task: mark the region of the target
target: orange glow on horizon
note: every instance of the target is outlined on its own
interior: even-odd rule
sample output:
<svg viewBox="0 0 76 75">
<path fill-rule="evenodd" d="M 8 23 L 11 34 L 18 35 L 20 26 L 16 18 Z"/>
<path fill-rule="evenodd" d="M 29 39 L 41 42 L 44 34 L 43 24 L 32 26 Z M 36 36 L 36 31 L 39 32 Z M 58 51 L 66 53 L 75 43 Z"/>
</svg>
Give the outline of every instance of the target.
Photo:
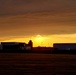
<svg viewBox="0 0 76 75">
<path fill-rule="evenodd" d="M 41 46 L 52 47 L 53 45 L 53 43 L 76 43 L 76 34 L 71 34 L 73 35 L 69 34 L 71 35 L 68 34 L 66 35 L 44 35 L 46 36 L 41 35 L 31 36 L 25 37 L 21 37 L 11 38 L 10 40 L 2 41 L 5 42 L 23 42 L 28 43 L 30 39 L 31 40 L 33 41 L 33 45 L 34 47 Z"/>
</svg>

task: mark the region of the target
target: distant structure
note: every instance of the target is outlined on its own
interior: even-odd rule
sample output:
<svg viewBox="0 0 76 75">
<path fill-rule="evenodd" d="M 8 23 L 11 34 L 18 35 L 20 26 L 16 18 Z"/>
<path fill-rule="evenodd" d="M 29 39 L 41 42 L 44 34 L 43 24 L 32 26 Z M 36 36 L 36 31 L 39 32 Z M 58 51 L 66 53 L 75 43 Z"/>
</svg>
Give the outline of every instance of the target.
<svg viewBox="0 0 76 75">
<path fill-rule="evenodd" d="M 26 50 L 32 50 L 33 46 L 33 44 L 32 40 L 29 40 L 28 44 L 27 45 Z"/>
<path fill-rule="evenodd" d="M 54 43 L 53 46 L 54 49 L 61 50 L 76 50 L 76 43 Z"/>
<path fill-rule="evenodd" d="M 25 43 L 17 42 L 1 42 L 0 47 L 1 47 L 0 50 L 24 50 L 26 45 Z"/>
<path fill-rule="evenodd" d="M 32 40 L 29 40 L 28 45 L 32 48 L 33 47 L 33 43 Z"/>
<path fill-rule="evenodd" d="M 31 39 L 28 43 L 28 44 L 21 42 L 1 42 L 0 45 L 0 50 L 32 50 L 33 46 L 33 43 Z"/>
</svg>

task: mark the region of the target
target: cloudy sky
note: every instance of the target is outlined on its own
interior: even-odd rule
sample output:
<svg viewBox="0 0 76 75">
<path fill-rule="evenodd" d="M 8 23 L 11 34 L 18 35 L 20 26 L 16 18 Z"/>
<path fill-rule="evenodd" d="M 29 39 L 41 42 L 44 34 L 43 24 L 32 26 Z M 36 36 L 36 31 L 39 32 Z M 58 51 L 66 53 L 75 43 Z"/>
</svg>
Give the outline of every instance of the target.
<svg viewBox="0 0 76 75">
<path fill-rule="evenodd" d="M 49 35 L 66 34 L 76 34 L 76 0 L 0 0 L 0 37 L 8 37 L 15 36 L 13 37 L 20 36 L 29 36 L 29 35 L 31 36 L 39 34 L 44 35 Z"/>
</svg>

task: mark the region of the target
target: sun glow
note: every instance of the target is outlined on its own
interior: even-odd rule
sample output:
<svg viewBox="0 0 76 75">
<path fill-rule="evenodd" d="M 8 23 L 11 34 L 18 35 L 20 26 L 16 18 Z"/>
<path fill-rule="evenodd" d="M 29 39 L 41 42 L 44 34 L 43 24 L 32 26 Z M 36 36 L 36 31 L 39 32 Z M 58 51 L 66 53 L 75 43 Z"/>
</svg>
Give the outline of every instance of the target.
<svg viewBox="0 0 76 75">
<path fill-rule="evenodd" d="M 35 38 L 36 41 L 38 42 L 42 42 L 43 41 L 43 37 L 41 35 L 37 35 Z"/>
<path fill-rule="evenodd" d="M 51 46 L 52 47 L 53 46 L 53 43 L 76 43 L 76 34 L 66 34 L 65 36 L 63 33 L 62 35 L 33 35 L 33 36 L 27 36 L 25 37 L 25 36 L 24 37 L 15 37 L 15 38 L 12 37 L 12 38 L 11 38 L 7 40 L 7 37 L 6 40 L 3 41 L 3 42 L 25 42 L 25 43 L 28 43 L 29 42 L 29 40 L 32 40 L 33 41 L 33 45 L 34 47 L 37 47 L 37 46 L 46 46 L 46 47 L 50 47 Z M 2 42 L 2 41 L 1 42 Z"/>
<path fill-rule="evenodd" d="M 44 37 L 43 37 L 40 35 L 36 35 L 35 39 L 34 40 L 36 44 L 41 46 L 42 45 L 44 41 Z"/>
</svg>

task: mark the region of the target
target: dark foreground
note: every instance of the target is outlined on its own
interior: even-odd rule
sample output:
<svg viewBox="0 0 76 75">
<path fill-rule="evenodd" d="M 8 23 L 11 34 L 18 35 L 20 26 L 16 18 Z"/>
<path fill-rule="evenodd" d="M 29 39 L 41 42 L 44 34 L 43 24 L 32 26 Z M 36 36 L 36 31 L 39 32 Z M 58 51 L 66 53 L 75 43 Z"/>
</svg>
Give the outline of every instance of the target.
<svg viewBox="0 0 76 75">
<path fill-rule="evenodd" d="M 33 53 L 35 54 L 31 53 L 0 53 L 0 75 L 76 75 L 76 55 L 68 54 L 37 54 Z"/>
</svg>

